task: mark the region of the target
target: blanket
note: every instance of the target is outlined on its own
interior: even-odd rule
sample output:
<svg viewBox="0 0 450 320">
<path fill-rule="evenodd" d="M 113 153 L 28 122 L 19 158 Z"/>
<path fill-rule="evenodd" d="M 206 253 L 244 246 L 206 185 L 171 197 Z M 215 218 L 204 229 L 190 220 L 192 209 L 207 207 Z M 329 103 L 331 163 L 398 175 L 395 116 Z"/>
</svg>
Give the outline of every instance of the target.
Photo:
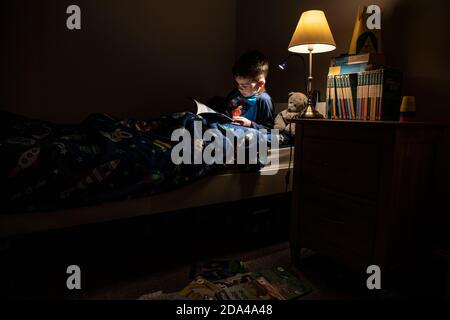
<svg viewBox="0 0 450 320">
<path fill-rule="evenodd" d="M 131 118 L 121 119 L 105 114 L 92 114 L 79 124 L 73 125 L 65 125 L 32 119 L 14 114 L 2 112 L 0 123 L 0 152 L 1 156 L 0 175 L 2 212 L 15 212 L 40 211 L 95 204 L 107 201 L 124 199 L 137 196 L 150 195 L 167 191 L 223 169 L 224 164 L 175 164 L 171 159 L 172 150 L 178 142 L 170 140 L 175 129 L 184 129 L 194 136 L 195 122 L 202 124 L 202 133 L 209 129 L 215 129 L 223 133 L 224 149 L 231 143 L 225 134 L 242 130 L 247 134 L 258 137 L 261 133 L 251 128 L 237 128 L 231 124 L 211 123 L 193 113 L 177 113 L 144 121 Z M 257 170 L 264 165 L 259 161 L 255 164 L 239 164 L 242 170 Z M 209 143 L 204 143 L 199 146 L 192 140 L 192 154 L 198 146 L 203 150 Z M 245 147 L 249 148 L 248 142 Z"/>
</svg>

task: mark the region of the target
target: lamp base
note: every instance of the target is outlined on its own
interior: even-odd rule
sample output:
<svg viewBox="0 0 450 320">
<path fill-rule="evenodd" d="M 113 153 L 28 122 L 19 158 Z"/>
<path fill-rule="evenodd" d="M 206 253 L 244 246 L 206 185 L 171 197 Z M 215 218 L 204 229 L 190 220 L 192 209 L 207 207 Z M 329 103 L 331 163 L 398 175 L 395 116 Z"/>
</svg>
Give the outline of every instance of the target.
<svg viewBox="0 0 450 320">
<path fill-rule="evenodd" d="M 324 118 L 323 115 L 313 108 L 311 107 L 313 106 L 308 106 L 302 113 L 294 117 L 294 118 L 299 119 L 322 119 Z"/>
</svg>

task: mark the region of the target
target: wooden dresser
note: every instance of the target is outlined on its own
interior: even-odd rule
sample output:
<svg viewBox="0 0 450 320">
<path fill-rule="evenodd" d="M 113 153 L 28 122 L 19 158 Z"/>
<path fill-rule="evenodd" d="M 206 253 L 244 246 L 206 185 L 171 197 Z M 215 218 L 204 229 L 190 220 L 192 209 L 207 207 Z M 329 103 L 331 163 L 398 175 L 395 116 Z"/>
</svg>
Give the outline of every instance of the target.
<svg viewBox="0 0 450 320">
<path fill-rule="evenodd" d="M 294 264 L 301 263 L 300 256 L 301 248 L 307 248 L 335 259 L 353 269 L 364 272 L 369 265 L 375 264 L 383 268 L 398 264 L 412 251 L 420 233 L 421 214 L 432 207 L 431 199 L 438 142 L 441 136 L 443 126 L 420 123 L 374 122 L 319 120 L 297 120 L 296 126 L 295 159 L 293 189 L 293 208 L 291 218 L 291 257 Z"/>
</svg>

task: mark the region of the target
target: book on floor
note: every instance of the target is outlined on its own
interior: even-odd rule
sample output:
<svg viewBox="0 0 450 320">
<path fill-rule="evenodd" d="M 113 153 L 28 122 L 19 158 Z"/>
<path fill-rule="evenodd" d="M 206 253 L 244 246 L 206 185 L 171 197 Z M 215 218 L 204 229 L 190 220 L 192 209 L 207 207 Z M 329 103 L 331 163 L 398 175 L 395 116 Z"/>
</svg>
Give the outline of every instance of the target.
<svg viewBox="0 0 450 320">
<path fill-rule="evenodd" d="M 197 276 L 201 276 L 206 279 L 212 281 L 228 278 L 233 276 L 239 273 L 243 273 L 247 272 L 247 268 L 242 261 L 234 260 L 225 260 L 223 261 L 217 261 L 197 262 L 192 264 L 190 275 L 191 279 L 195 278 Z"/>
<path fill-rule="evenodd" d="M 190 300 L 216 300 L 216 294 L 221 290 L 218 286 L 211 282 L 199 276 L 197 277 L 190 283 L 184 288 L 178 292 L 178 295 L 186 298 Z"/>
<path fill-rule="evenodd" d="M 259 283 L 264 284 L 265 282 L 269 292 L 271 292 L 273 296 L 281 300 L 280 296 L 281 297 L 286 300 L 295 299 L 311 291 L 312 289 L 310 286 L 300 280 L 282 267 L 278 267 L 274 268 L 252 273 L 253 277 L 258 280 L 259 278 Z"/>
</svg>

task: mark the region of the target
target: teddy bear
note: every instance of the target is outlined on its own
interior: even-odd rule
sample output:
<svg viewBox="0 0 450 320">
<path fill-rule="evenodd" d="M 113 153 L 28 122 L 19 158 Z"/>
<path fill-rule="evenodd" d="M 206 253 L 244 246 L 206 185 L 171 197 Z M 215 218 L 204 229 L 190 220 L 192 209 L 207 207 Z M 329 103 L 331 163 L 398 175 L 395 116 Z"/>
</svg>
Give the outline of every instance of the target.
<svg viewBox="0 0 450 320">
<path fill-rule="evenodd" d="M 308 99 L 306 95 L 300 92 L 290 92 L 289 95 L 288 104 L 288 108 L 284 110 L 278 114 L 275 120 L 275 124 L 274 128 L 280 130 L 280 132 L 286 132 L 293 136 L 295 135 L 295 123 L 289 122 L 294 116 L 302 113 L 307 106 Z"/>
</svg>

